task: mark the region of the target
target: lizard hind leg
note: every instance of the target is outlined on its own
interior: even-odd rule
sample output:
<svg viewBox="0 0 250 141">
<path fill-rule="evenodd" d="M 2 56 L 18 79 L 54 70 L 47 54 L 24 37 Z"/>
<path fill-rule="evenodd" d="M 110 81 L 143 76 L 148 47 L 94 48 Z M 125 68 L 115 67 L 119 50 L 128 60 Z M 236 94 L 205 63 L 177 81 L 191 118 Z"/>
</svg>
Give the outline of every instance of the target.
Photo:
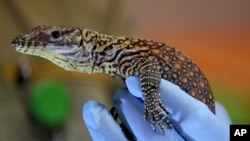
<svg viewBox="0 0 250 141">
<path fill-rule="evenodd" d="M 139 75 L 141 83 L 142 93 L 143 93 L 145 110 L 144 113 L 144 118 L 147 119 L 149 118 L 151 121 L 151 123 L 153 130 L 156 130 L 156 125 L 158 125 L 163 133 L 164 135 L 165 131 L 164 125 L 166 124 L 168 128 L 172 127 L 169 120 L 167 115 L 170 115 L 170 113 L 162 102 L 160 96 L 158 92 L 158 88 L 160 83 L 161 75 L 159 68 L 160 68 L 158 64 L 155 62 L 147 60 L 142 59 L 141 61 L 140 59 L 140 65 Z"/>
</svg>

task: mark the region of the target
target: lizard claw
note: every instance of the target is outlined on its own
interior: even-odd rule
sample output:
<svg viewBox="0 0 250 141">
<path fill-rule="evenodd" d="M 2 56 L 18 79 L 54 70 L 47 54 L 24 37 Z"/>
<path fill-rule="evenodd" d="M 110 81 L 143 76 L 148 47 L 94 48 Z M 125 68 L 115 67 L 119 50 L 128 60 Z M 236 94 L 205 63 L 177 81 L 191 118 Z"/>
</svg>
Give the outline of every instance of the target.
<svg viewBox="0 0 250 141">
<path fill-rule="evenodd" d="M 159 126 L 161 131 L 162 131 L 163 135 L 165 134 L 165 128 L 164 124 L 170 129 L 172 128 L 172 124 L 170 122 L 168 118 L 168 116 L 171 116 L 170 112 L 167 109 L 163 104 L 161 101 L 158 93 L 154 93 L 150 95 L 147 95 L 145 98 L 145 105 L 144 118 L 146 121 L 149 117 L 150 118 L 151 124 L 153 130 L 156 131 L 156 123 Z"/>
</svg>

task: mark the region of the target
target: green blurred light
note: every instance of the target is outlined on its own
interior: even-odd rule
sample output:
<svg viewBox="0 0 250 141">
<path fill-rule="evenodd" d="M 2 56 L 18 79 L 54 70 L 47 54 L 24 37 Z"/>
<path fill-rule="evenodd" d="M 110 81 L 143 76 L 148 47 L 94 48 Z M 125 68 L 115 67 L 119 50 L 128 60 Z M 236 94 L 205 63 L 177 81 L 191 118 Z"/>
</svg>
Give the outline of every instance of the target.
<svg viewBox="0 0 250 141">
<path fill-rule="evenodd" d="M 35 118 L 44 126 L 48 128 L 55 128 L 63 124 L 67 117 L 69 113 L 70 105 L 70 101 L 69 99 L 67 89 L 66 91 L 65 86 L 58 82 L 53 80 L 48 80 L 40 82 L 34 86 L 31 92 L 31 95 L 29 99 L 29 103 L 31 111 Z"/>
<path fill-rule="evenodd" d="M 240 96 L 242 95 L 240 90 L 219 85 L 215 85 L 214 88 L 215 100 L 220 102 L 226 109 L 229 114 L 233 124 L 246 124 L 250 123 L 250 108 L 249 110 L 250 105 L 249 101 L 247 98 Z"/>
</svg>

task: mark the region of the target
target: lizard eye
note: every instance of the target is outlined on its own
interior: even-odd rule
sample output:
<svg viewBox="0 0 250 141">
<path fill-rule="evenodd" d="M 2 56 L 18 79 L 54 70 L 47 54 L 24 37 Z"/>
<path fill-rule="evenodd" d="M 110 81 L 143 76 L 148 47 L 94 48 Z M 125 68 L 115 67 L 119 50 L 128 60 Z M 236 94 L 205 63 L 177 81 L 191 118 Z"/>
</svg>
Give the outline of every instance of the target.
<svg viewBox="0 0 250 141">
<path fill-rule="evenodd" d="M 52 38 L 57 39 L 61 36 L 61 35 L 60 31 L 56 30 L 54 31 L 52 31 L 51 34 Z"/>
<path fill-rule="evenodd" d="M 63 38 L 61 31 L 57 29 L 55 29 L 51 31 L 48 33 L 48 40 L 51 42 L 58 42 L 62 40 Z"/>
</svg>

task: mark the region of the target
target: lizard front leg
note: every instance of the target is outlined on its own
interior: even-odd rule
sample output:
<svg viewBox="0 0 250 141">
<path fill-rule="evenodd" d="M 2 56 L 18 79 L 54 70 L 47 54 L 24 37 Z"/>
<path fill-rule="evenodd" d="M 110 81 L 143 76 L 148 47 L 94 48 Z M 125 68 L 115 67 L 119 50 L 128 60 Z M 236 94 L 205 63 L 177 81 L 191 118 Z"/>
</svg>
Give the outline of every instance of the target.
<svg viewBox="0 0 250 141">
<path fill-rule="evenodd" d="M 159 95 L 158 89 L 160 82 L 161 78 L 160 67 L 156 62 L 148 60 L 149 59 L 144 58 L 140 58 L 132 61 L 134 61 L 134 67 L 138 68 L 137 70 L 139 71 L 138 74 L 140 78 L 141 86 L 142 91 L 144 99 L 144 107 L 145 105 L 144 114 L 144 118 L 146 119 L 150 118 L 152 127 L 155 132 L 156 128 L 156 124 L 159 126 L 163 133 L 164 134 L 165 132 L 164 123 L 170 128 L 172 127 L 166 115 L 170 115 L 170 113 L 166 108 L 162 102 L 160 98 L 160 93 Z"/>
</svg>

